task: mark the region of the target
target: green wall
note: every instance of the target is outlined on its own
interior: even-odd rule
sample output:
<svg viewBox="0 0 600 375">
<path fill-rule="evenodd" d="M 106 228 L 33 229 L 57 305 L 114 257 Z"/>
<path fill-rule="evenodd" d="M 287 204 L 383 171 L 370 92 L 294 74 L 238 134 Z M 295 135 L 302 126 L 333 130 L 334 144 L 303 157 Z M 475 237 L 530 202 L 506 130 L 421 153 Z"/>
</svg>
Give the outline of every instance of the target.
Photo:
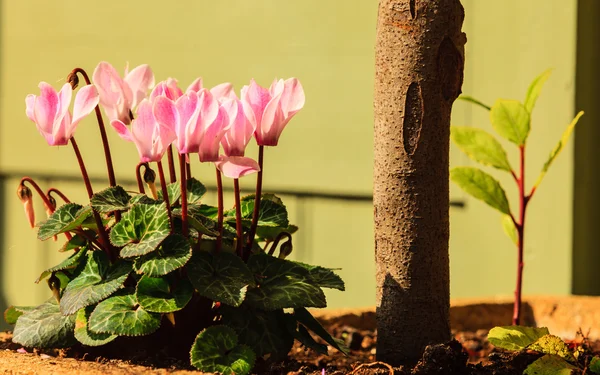
<svg viewBox="0 0 600 375">
<path fill-rule="evenodd" d="M 306 91 L 307 104 L 285 130 L 279 147 L 266 150 L 265 185 L 268 191 L 283 192 L 293 221 L 301 226 L 293 246 L 296 259 L 344 269 L 340 272 L 347 282 L 347 292 L 327 294 L 332 307 L 373 305 L 375 300 L 372 212 L 372 104 L 375 25 L 378 1 L 306 0 L 287 1 L 273 0 L 192 0 L 166 2 L 133 0 L 100 2 L 24 0 L 4 0 L 0 15 L 0 204 L 4 209 L 0 229 L 0 304 L 35 304 L 50 296 L 46 286 L 31 284 L 42 270 L 66 256 L 57 252 L 58 243 L 36 241 L 35 232 L 29 229 L 14 191 L 21 175 L 40 176 L 43 187 L 58 186 L 74 200 L 86 202 L 71 148 L 49 148 L 24 113 L 24 96 L 37 92 L 38 81 L 45 80 L 59 88 L 70 70 L 78 65 L 91 73 L 98 62 L 105 59 L 121 70 L 127 61 L 133 66 L 149 62 L 158 80 L 176 76 L 183 87 L 200 75 L 208 86 L 230 80 L 238 89 L 252 78 L 267 86 L 274 77 L 299 77 Z M 531 182 L 574 112 L 576 3 L 557 0 L 506 0 L 499 2 L 465 0 L 465 31 L 468 36 L 464 92 L 491 104 L 496 97 L 522 98 L 530 80 L 549 66 L 555 69 L 538 103 L 531 135 L 528 178 Z M 515 250 L 500 228 L 500 216 L 452 186 L 450 198 L 466 206 L 451 208 L 451 297 L 510 295 L 513 289 Z M 525 294 L 568 294 L 571 289 L 572 149 L 570 144 L 549 174 L 530 207 L 531 226 L 527 230 Z M 91 117 L 80 124 L 76 136 L 98 190 L 107 186 L 97 127 Z M 109 129 L 118 180 L 131 182 L 138 156 L 134 146 L 123 142 Z M 491 129 L 486 113 L 466 103 L 455 105 L 453 123 Z M 193 174 L 214 187 L 212 166 L 195 164 Z M 453 148 L 452 165 L 469 164 L 465 157 Z M 246 190 L 254 187 L 252 177 L 242 180 Z M 515 190 L 508 178 L 502 180 L 513 197 Z M 38 201 L 39 219 L 44 215 Z M 544 276 L 550 268 L 553 277 Z"/>
</svg>

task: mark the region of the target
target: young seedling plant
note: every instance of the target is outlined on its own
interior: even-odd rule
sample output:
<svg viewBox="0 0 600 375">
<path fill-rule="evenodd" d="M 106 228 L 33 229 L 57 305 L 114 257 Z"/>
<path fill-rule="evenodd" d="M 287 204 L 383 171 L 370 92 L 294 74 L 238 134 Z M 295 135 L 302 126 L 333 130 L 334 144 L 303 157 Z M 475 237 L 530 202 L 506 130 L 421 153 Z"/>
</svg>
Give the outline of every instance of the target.
<svg viewBox="0 0 600 375">
<path fill-rule="evenodd" d="M 144 336 L 163 331 L 170 340 L 169 346 L 179 348 L 186 345 L 192 365 L 203 371 L 237 375 L 250 373 L 257 358 L 279 361 L 286 356 L 295 340 L 320 353 L 327 353 L 327 346 L 314 340 L 311 331 L 336 349 L 346 352 L 346 348 L 328 334 L 306 308 L 327 306 L 322 288 L 344 289 L 344 283 L 332 270 L 285 259 L 292 251 L 292 234 L 299 228 L 289 223 L 286 207 L 278 196 L 262 193 L 264 147 L 277 145 L 282 129 L 305 104 L 304 90 L 297 79 L 275 80 L 267 90 L 253 80 L 242 88 L 239 99 L 229 82 L 206 90 L 198 78 L 184 92 L 173 78 L 154 85 L 154 75 L 147 65 L 137 66 L 122 78 L 110 64 L 102 61 L 93 72 L 93 84 L 83 69 L 73 69 L 59 93 L 48 83 L 40 83 L 40 94 L 26 97 L 26 112 L 48 144 L 54 146 L 72 144 L 89 198 L 89 204 L 72 203 L 60 190 L 51 188 L 45 193 L 32 178 L 24 177 L 17 190 L 32 228 L 35 222 L 31 187 L 39 194 L 49 215 L 48 219 L 38 224 L 38 238 L 43 241 L 63 235 L 65 240 L 60 251 L 71 253 L 63 262 L 42 272 L 36 283 L 46 279 L 53 296 L 37 307 L 10 306 L 4 315 L 7 322 L 14 325 L 13 341 L 27 347 L 43 348 L 72 346 L 78 342 L 87 346 L 105 345 L 124 336 Z M 96 114 L 106 159 L 110 187 L 94 192 L 74 135 L 78 122 L 92 112 Z M 138 191 L 127 191 L 116 183 L 111 154 L 99 105 L 103 107 L 111 125 L 122 138 L 135 144 L 141 160 L 135 169 Z M 215 165 L 218 206 L 214 207 L 203 203 L 206 187 L 192 176 L 190 165 L 195 159 Z M 222 175 L 233 179 L 235 207 L 224 211 Z M 241 198 L 239 179 L 251 173 L 258 173 L 255 194 Z M 258 162 L 245 156 L 245 148 L 254 137 L 259 145 Z M 80 76 L 86 81 L 75 96 L 72 115 L 69 107 Z M 166 153 L 169 181 L 161 161 Z M 155 185 L 156 169 L 161 187 Z"/>
<path fill-rule="evenodd" d="M 518 326 L 508 326 L 504 327 L 496 327 L 490 330 L 488 337 L 489 342 L 499 348 L 512 351 L 528 350 L 539 353 L 541 356 L 527 367 L 523 374 L 527 375 L 546 374 L 550 375 L 593 374 L 600 374 L 600 357 L 593 355 L 585 340 L 578 344 L 572 343 L 568 344 L 560 338 L 549 333 L 546 327 L 541 328 Z"/>
<path fill-rule="evenodd" d="M 529 203 L 552 163 L 566 144 L 583 112 L 579 112 L 568 126 L 558 143 L 551 152 L 536 181 L 529 190 L 525 183 L 525 167 L 526 145 L 530 129 L 533 109 L 543 86 L 552 71 L 548 70 L 536 78 L 530 85 L 523 103 L 516 100 L 498 99 L 491 108 L 477 100 L 467 96 L 460 97 L 489 111 L 491 124 L 498 134 L 517 146 L 519 154 L 519 165 L 517 170 L 513 169 L 501 144 L 488 132 L 473 127 L 451 126 L 451 139 L 471 159 L 484 165 L 490 166 L 511 174 L 518 188 L 518 213 L 512 211 L 504 189 L 496 179 L 480 169 L 472 167 L 455 167 L 450 172 L 450 179 L 472 196 L 486 203 L 503 214 L 502 223 L 504 230 L 516 245 L 518 252 L 516 288 L 514 294 L 514 305 L 512 323 L 516 325 L 520 323 L 522 280 L 524 264 L 523 258 L 526 211 Z"/>
</svg>

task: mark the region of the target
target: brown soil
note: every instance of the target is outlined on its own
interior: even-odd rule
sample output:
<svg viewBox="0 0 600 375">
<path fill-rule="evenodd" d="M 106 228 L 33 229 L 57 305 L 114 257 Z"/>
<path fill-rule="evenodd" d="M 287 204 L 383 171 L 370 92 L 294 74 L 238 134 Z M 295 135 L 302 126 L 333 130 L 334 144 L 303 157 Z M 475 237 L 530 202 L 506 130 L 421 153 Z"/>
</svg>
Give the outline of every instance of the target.
<svg viewBox="0 0 600 375">
<path fill-rule="evenodd" d="M 272 375 L 321 375 L 324 368 L 327 375 L 351 374 L 356 375 L 451 375 L 455 374 L 478 375 L 507 375 L 522 374 L 525 368 L 540 355 L 533 353 L 500 353 L 486 340 L 487 330 L 453 332 L 455 339 L 447 344 L 428 347 L 419 363 L 414 367 L 393 367 L 375 360 L 376 332 L 374 328 L 374 315 L 371 311 L 331 317 L 322 315 L 321 321 L 333 335 L 344 340 L 352 350 L 351 355 L 346 357 L 330 348 L 330 356 L 318 355 L 295 344 L 286 362 L 277 364 L 257 363 L 254 373 Z M 25 349 L 11 342 L 9 333 L 0 333 L 0 375 L 57 374 L 80 374 L 84 375 L 103 374 L 111 375 L 122 374 L 204 374 L 191 368 L 187 361 L 170 357 L 165 350 L 157 350 L 156 345 L 150 349 L 141 347 L 133 342 L 122 342 L 119 348 L 91 348 L 77 347 L 65 350 L 50 350 L 42 351 Z M 591 344 L 593 351 L 600 351 L 600 340 Z"/>
</svg>

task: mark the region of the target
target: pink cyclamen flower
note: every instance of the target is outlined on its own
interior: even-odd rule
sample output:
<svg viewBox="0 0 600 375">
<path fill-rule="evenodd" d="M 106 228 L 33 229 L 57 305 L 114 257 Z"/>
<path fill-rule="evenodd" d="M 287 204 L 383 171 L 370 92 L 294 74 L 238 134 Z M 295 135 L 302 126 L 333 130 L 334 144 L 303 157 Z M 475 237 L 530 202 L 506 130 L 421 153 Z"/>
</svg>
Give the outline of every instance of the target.
<svg viewBox="0 0 600 375">
<path fill-rule="evenodd" d="M 221 155 L 218 161 L 215 162 L 215 166 L 227 177 L 237 179 L 250 174 L 255 173 L 260 171 L 260 167 L 258 163 L 253 159 L 246 157 L 229 157 Z"/>
<path fill-rule="evenodd" d="M 161 160 L 169 145 L 175 140 L 176 136 L 175 131 L 170 127 L 165 125 L 159 124 L 154 116 L 152 108 L 152 104 L 149 100 L 145 99 L 138 105 L 137 116 L 133 121 L 131 125 L 131 131 L 121 120 L 113 120 L 111 124 L 122 138 L 135 143 L 140 157 L 140 162 L 157 162 Z"/>
<path fill-rule="evenodd" d="M 247 118 L 244 111 L 242 102 L 239 99 L 236 98 L 232 99 L 226 99 L 221 102 L 221 107 L 224 108 L 228 115 L 230 127 L 221 140 L 225 155 L 230 156 L 244 156 L 246 146 L 252 138 L 256 128 Z"/>
<path fill-rule="evenodd" d="M 265 146 L 277 146 L 279 137 L 284 128 L 291 119 L 304 105 L 305 101 L 305 97 L 303 89 L 299 81 L 295 78 L 290 78 L 284 81 L 282 80 L 275 80 L 268 89 L 261 87 L 252 79 L 249 86 L 244 86 L 241 91 L 241 98 L 246 115 L 252 125 L 256 128 L 255 135 L 258 145 Z"/>
<path fill-rule="evenodd" d="M 216 99 L 221 100 L 228 98 L 232 99 L 237 98 L 233 89 L 233 85 L 230 83 L 222 83 L 215 86 L 209 90 Z M 190 84 L 186 90 L 186 92 L 191 91 L 196 92 L 200 92 L 203 88 L 203 82 L 202 78 L 198 78 Z"/>
<path fill-rule="evenodd" d="M 69 111 L 69 107 L 72 97 L 72 89 L 69 83 L 65 83 L 58 94 L 52 86 L 45 82 L 39 84 L 40 92 L 40 96 L 31 94 L 26 97 L 26 116 L 35 123 L 39 132 L 46 140 L 48 144 L 54 146 L 63 145 L 67 145 L 75 130 L 79 122 L 93 111 L 99 100 L 98 93 L 94 85 L 89 85 L 82 87 L 75 96 L 73 117 Z"/>
<path fill-rule="evenodd" d="M 150 101 L 154 101 L 155 98 L 162 95 L 166 97 L 171 100 L 176 100 L 183 95 L 182 91 L 178 86 L 178 81 L 172 78 L 168 78 L 167 80 L 159 82 L 152 91 L 150 95 Z"/>
<path fill-rule="evenodd" d="M 199 153 L 200 161 L 205 162 L 218 160 L 219 144 L 229 125 L 226 111 L 220 106 L 216 98 L 207 89 L 201 89 L 198 93 L 191 91 L 187 92 L 174 102 L 165 96 L 158 96 L 154 101 L 154 113 L 158 122 L 166 126 L 173 128 L 177 136 L 176 145 L 180 154 Z"/>
<path fill-rule="evenodd" d="M 154 86 L 154 76 L 149 66 L 145 64 L 137 67 L 129 72 L 126 67 L 124 79 L 120 76 L 113 66 L 106 62 L 100 62 L 93 73 L 93 82 L 98 88 L 100 95 L 100 101 L 110 121 L 115 120 L 119 120 L 128 126 L 132 122 L 131 113 L 134 109 L 147 95 L 148 90 Z"/>
</svg>

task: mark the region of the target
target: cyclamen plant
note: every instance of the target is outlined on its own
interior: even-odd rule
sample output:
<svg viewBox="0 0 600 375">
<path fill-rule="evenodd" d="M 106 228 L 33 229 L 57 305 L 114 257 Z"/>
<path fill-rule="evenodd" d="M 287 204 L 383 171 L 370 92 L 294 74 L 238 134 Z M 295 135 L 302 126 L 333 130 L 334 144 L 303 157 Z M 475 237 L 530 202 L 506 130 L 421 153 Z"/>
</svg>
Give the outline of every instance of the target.
<svg viewBox="0 0 600 375">
<path fill-rule="evenodd" d="M 137 66 L 122 78 L 110 64 L 101 61 L 93 75 L 93 85 L 84 70 L 77 68 L 68 75 L 66 83 L 58 93 L 47 83 L 40 83 L 40 94 L 26 97 L 26 113 L 50 145 L 73 145 L 90 201 L 84 205 L 73 203 L 54 187 L 45 192 L 30 178 L 24 176 L 17 190 L 32 228 L 35 222 L 30 184 L 40 196 L 50 217 L 39 225 L 38 238 L 43 241 L 62 234 L 67 239 L 60 251 L 73 252 L 63 262 L 42 272 L 36 283 L 46 278 L 53 296 L 38 307 L 11 306 L 5 313 L 5 321 L 15 324 L 13 342 L 29 347 L 69 347 L 77 342 L 90 346 L 104 345 L 123 336 L 144 336 L 163 330 L 178 344 L 189 342 L 191 363 L 200 370 L 230 374 L 245 374 L 251 371 L 257 358 L 280 360 L 287 355 L 295 339 L 320 353 L 327 353 L 327 346 L 314 340 L 310 331 L 338 350 L 347 350 L 339 341 L 330 336 L 306 308 L 327 306 L 322 288 L 344 289 L 344 283 L 332 270 L 285 259 L 292 251 L 292 234 L 299 228 L 289 223 L 287 210 L 279 196 L 262 193 L 263 155 L 265 146 L 276 146 L 282 131 L 291 118 L 303 107 L 306 97 L 298 79 L 275 80 L 267 90 L 253 80 L 242 88 L 239 99 L 228 82 L 207 90 L 198 78 L 184 92 L 172 78 L 154 85 L 154 75 L 147 65 Z M 80 120 L 92 112 L 96 113 L 106 158 L 110 187 L 98 192 L 94 191 L 73 134 Z M 135 172 L 139 191 L 131 192 L 116 184 L 111 155 L 99 106 L 103 106 L 112 126 L 122 138 L 135 144 L 141 158 Z M 216 165 L 217 207 L 203 204 L 206 187 L 192 176 L 190 167 L 195 153 L 201 161 Z M 235 207 L 224 211 L 222 174 L 234 180 Z M 257 172 L 256 194 L 241 198 L 239 178 Z M 245 148 L 254 136 L 259 146 L 258 162 L 245 156 Z M 87 83 L 76 93 L 72 116 L 69 110 L 73 92 L 79 83 L 79 74 Z M 162 161 L 166 152 L 169 178 L 167 183 Z M 156 174 L 150 163 L 155 163 L 160 181 L 160 191 L 155 184 Z M 66 204 L 57 207 L 57 196 Z"/>
<path fill-rule="evenodd" d="M 583 112 L 579 112 L 568 126 L 558 143 L 551 152 L 539 176 L 529 191 L 525 184 L 525 158 L 526 142 L 529 134 L 533 109 L 543 86 L 552 71 L 547 70 L 535 79 L 529 86 L 524 103 L 514 100 L 499 99 L 490 107 L 471 97 L 463 95 L 459 98 L 473 103 L 489 111 L 491 124 L 499 135 L 516 145 L 519 150 L 519 167 L 518 172 L 513 169 L 508 160 L 506 152 L 499 142 L 486 131 L 471 127 L 451 126 L 451 140 L 473 160 L 482 164 L 496 168 L 511 174 L 518 187 L 519 211 L 515 215 L 511 209 L 505 191 L 499 182 L 489 174 L 477 168 L 469 167 L 455 167 L 450 172 L 450 179 L 472 196 L 483 201 L 503 214 L 502 221 L 503 229 L 516 245 L 518 250 L 517 276 L 512 323 L 517 326 L 520 322 L 521 306 L 522 276 L 524 265 L 523 258 L 526 208 L 550 166 L 567 142 Z"/>
</svg>

